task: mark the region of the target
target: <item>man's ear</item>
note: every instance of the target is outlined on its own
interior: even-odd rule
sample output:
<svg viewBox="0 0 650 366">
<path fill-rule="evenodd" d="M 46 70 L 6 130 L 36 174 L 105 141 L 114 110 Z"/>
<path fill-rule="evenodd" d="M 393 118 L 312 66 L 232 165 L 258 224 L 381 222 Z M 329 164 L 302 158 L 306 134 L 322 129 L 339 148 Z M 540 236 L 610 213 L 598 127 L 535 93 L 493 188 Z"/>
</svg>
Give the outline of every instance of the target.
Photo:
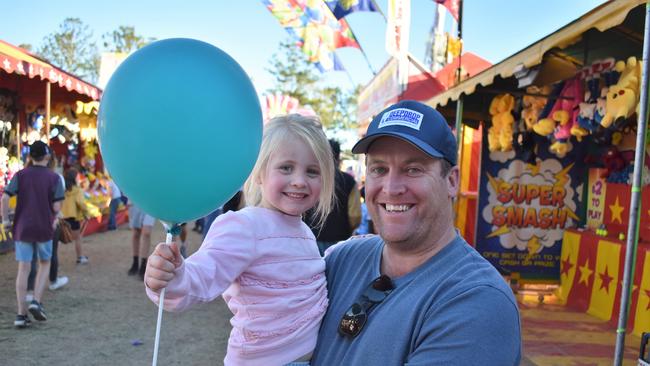
<svg viewBox="0 0 650 366">
<path fill-rule="evenodd" d="M 448 186 L 448 193 L 450 198 L 454 198 L 457 196 L 460 182 L 459 181 L 459 170 L 458 166 L 453 166 L 450 170 L 446 178 L 446 179 Z"/>
</svg>

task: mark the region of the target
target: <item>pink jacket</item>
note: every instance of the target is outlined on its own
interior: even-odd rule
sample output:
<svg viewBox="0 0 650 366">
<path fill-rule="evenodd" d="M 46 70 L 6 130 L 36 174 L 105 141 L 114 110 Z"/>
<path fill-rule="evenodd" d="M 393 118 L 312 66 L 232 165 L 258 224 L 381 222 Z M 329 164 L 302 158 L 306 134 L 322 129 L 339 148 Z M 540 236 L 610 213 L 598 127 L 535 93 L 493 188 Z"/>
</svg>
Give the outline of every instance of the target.
<svg viewBox="0 0 650 366">
<path fill-rule="evenodd" d="M 230 335 L 226 357 L 224 361 L 226 365 L 283 365 L 310 353 L 315 347 L 320 323 L 328 305 L 325 275 L 325 263 L 319 254 L 313 234 L 299 217 L 289 216 L 276 211 L 258 207 L 248 207 L 236 212 L 229 212 L 218 217 L 212 225 L 200 249 L 182 263 L 166 290 L 164 309 L 170 311 L 180 311 L 195 303 L 211 301 L 221 294 L 234 315 L 230 321 L 233 328 Z M 158 304 L 158 294 L 147 288 L 146 293 L 152 301 Z"/>
</svg>

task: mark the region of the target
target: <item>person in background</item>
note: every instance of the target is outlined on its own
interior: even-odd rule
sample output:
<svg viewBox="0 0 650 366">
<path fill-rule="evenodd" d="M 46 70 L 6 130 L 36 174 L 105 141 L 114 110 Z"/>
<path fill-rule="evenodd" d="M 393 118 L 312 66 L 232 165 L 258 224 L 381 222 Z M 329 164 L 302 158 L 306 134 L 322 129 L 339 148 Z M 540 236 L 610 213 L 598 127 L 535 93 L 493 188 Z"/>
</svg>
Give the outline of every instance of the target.
<svg viewBox="0 0 650 366">
<path fill-rule="evenodd" d="M 72 231 L 75 250 L 77 257 L 77 264 L 87 264 L 89 261 L 88 256 L 83 254 L 82 241 L 81 222 L 92 215 L 86 205 L 83 191 L 77 184 L 77 180 L 78 170 L 71 168 L 64 172 L 65 184 L 65 199 L 62 204 L 61 215 L 65 221 L 69 224 Z"/>
<path fill-rule="evenodd" d="M 137 206 L 131 203 L 129 207 L 129 224 L 132 231 L 132 250 L 133 260 L 132 265 L 128 272 L 129 276 L 139 274 L 140 278 L 144 278 L 148 258 L 151 244 L 151 233 L 155 222 L 155 218 L 147 214 Z"/>
<path fill-rule="evenodd" d="M 180 239 L 180 252 L 183 257 L 183 258 L 187 258 L 188 255 L 189 245 L 190 244 L 187 239 L 187 223 L 181 223 L 180 226 L 180 232 L 178 236 L 173 236 L 172 240 L 178 242 L 178 239 Z"/>
<path fill-rule="evenodd" d="M 366 135 L 353 147 L 352 153 L 366 153 L 366 202 L 379 235 L 355 238 L 331 248 L 326 254 L 328 291 L 330 303 L 321 328 L 311 365 L 485 365 L 516 366 L 521 358 L 521 328 L 517 303 L 512 292 L 495 268 L 465 241 L 454 227 L 453 201 L 457 194 L 459 183 L 456 139 L 443 116 L 431 107 L 415 101 L 401 101 L 379 113 L 370 124 Z"/>
<path fill-rule="evenodd" d="M 361 187 L 360 191 L 360 195 L 362 199 L 361 206 L 361 218 L 360 223 L 354 233 L 356 235 L 360 235 L 375 234 L 374 229 L 372 219 L 369 214 L 365 200 L 365 187 Z"/>
<path fill-rule="evenodd" d="M 192 229 L 192 231 L 194 231 L 198 233 L 202 233 L 203 232 L 204 218 L 205 217 L 202 217 L 194 221 L 194 225 Z"/>
<path fill-rule="evenodd" d="M 210 228 L 215 219 L 221 214 L 223 213 L 223 206 L 222 206 L 208 214 L 207 216 L 203 217 L 203 225 L 201 234 L 203 239 L 205 239 Z"/>
<path fill-rule="evenodd" d="M 202 235 L 204 240 L 214 220 L 220 215 L 229 211 L 236 211 L 244 207 L 245 203 L 243 197 L 243 193 L 241 189 L 223 205 L 203 218 L 203 228 Z"/>
<path fill-rule="evenodd" d="M 52 241 L 52 254 L 49 275 L 50 284 L 48 288 L 52 291 L 54 291 L 64 286 L 69 282 L 69 278 L 66 276 L 58 276 L 58 248 L 60 233 L 60 226 L 57 219 L 57 223 Z M 28 279 L 27 295 L 25 300 L 29 303 L 33 300 L 33 294 L 38 264 L 38 259 L 37 254 L 35 251 L 33 257 L 31 264 L 31 267 Z M 48 168 L 52 169 L 60 178 L 65 189 L 65 181 L 63 175 L 58 172 L 56 155 L 53 155 L 48 163 Z"/>
<path fill-rule="evenodd" d="M 47 320 L 47 315 L 42 304 L 42 298 L 50 267 L 50 262 L 52 254 L 52 239 L 57 215 L 64 197 L 64 188 L 59 176 L 47 167 L 51 154 L 49 147 L 43 141 L 36 141 L 30 145 L 29 154 L 33 164 L 16 173 L 4 190 L 1 202 L 2 223 L 4 227 L 9 227 L 9 198 L 17 195 L 17 203 L 14 216 L 13 235 L 15 246 L 15 255 L 18 265 L 16 284 L 17 314 L 13 325 L 19 328 L 24 328 L 32 323 L 26 311 L 29 311 L 36 320 L 43 321 Z M 34 298 L 28 307 L 25 302 L 27 287 L 27 280 L 34 251 L 36 251 L 39 263 L 37 271 L 34 292 Z"/>
<path fill-rule="evenodd" d="M 249 206 L 237 211 L 231 211 L 217 217 L 200 249 L 185 260 L 181 255 L 177 243 L 168 244 L 160 243 L 151 255 L 145 277 L 146 292 L 150 299 L 158 305 L 160 290 L 167 288 L 163 307 L 168 310 L 181 311 L 198 302 L 207 302 L 222 294 L 234 316 L 231 320 L 232 328 L 224 365 L 284 365 L 293 361 L 307 362 L 315 345 L 321 318 L 327 306 L 326 282 L 324 275 L 324 260 L 319 254 L 312 231 L 302 220 L 303 213 L 315 206 L 318 218 L 325 219 L 331 206 L 334 182 L 334 168 L 327 139 L 317 118 L 294 115 L 275 117 L 266 124 L 258 160 L 245 186 L 245 202 Z"/>
<path fill-rule="evenodd" d="M 332 210 L 321 227 L 314 219 L 311 213 L 306 214 L 306 221 L 316 238 L 321 256 L 327 248 L 340 241 L 348 239 L 352 234 L 354 229 L 359 225 L 361 217 L 361 205 L 358 187 L 354 178 L 350 175 L 340 170 L 340 145 L 337 140 L 330 139 L 329 142 L 336 171 L 334 179 L 335 191 L 335 202 Z"/>
<path fill-rule="evenodd" d="M 50 284 L 48 288 L 52 291 L 54 291 L 66 285 L 69 281 L 68 276 L 59 276 L 58 273 L 59 266 L 58 255 L 58 245 L 61 232 L 59 221 L 58 219 L 57 222 L 53 238 L 53 248 L 49 276 Z M 58 159 L 53 159 L 49 164 L 49 166 L 59 177 L 65 189 L 65 179 L 62 173 L 63 171 Z M 61 213 L 59 210 L 58 218 L 62 218 Z M 57 158 L 54 154 L 53 158 Z"/>
<path fill-rule="evenodd" d="M 111 177 L 107 177 L 107 182 L 111 198 L 109 206 L 109 217 L 108 226 L 107 230 L 117 230 L 117 223 L 116 219 L 117 211 L 119 206 L 122 201 L 122 194 L 119 188 L 116 184 Z"/>
</svg>

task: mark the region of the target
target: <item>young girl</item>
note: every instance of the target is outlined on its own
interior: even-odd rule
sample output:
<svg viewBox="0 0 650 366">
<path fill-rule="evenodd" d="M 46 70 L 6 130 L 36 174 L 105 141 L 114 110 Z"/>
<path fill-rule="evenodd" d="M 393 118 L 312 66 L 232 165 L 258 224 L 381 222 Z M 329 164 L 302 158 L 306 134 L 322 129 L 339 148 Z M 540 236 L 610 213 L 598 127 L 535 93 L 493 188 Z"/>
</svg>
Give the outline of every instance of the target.
<svg viewBox="0 0 650 366">
<path fill-rule="evenodd" d="M 65 196 L 61 209 L 61 214 L 65 221 L 67 221 L 72 230 L 75 249 L 77 257 L 77 264 L 88 264 L 88 257 L 83 255 L 81 243 L 80 221 L 87 217 L 91 217 L 90 212 L 86 205 L 81 188 L 77 186 L 76 178 L 78 173 L 76 169 L 71 168 L 64 173 L 65 187 L 66 187 Z"/>
<path fill-rule="evenodd" d="M 295 361 L 308 361 L 315 346 L 320 323 L 328 303 L 323 260 L 320 256 L 314 236 L 300 216 L 314 206 L 321 223 L 329 212 L 332 204 L 334 173 L 332 154 L 326 137 L 317 119 L 293 114 L 272 119 L 266 126 L 258 160 L 245 186 L 245 199 L 248 207 L 221 215 L 213 223 L 200 249 L 184 261 L 176 243 L 158 245 L 149 259 L 145 276 L 148 297 L 157 304 L 160 290 L 167 287 L 164 308 L 171 311 L 182 310 L 197 302 L 209 302 L 221 294 L 234 315 L 231 320 L 232 328 L 224 365 L 282 365 Z"/>
</svg>

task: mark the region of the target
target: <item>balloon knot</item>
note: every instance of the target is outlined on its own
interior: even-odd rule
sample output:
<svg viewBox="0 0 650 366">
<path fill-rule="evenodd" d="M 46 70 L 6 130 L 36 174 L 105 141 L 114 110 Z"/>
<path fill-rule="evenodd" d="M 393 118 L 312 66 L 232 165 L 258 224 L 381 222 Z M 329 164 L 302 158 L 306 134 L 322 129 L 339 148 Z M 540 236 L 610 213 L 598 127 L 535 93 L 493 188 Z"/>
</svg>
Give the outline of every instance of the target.
<svg viewBox="0 0 650 366">
<path fill-rule="evenodd" d="M 181 232 L 181 225 L 179 224 L 174 224 L 169 228 L 168 233 L 169 233 L 173 236 L 179 236 Z"/>
</svg>

